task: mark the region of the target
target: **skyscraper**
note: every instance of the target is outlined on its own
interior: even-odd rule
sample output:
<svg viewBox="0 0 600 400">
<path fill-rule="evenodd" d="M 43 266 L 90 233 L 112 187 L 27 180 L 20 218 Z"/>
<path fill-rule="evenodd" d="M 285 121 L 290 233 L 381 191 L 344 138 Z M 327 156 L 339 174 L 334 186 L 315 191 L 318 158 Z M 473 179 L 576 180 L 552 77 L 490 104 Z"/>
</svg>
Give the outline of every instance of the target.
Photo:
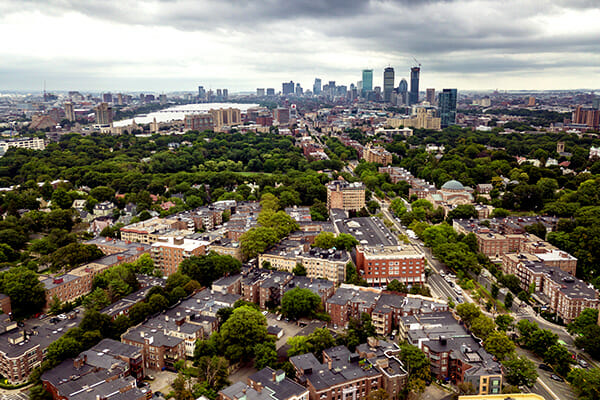
<svg viewBox="0 0 600 400">
<path fill-rule="evenodd" d="M 102 125 L 109 125 L 113 122 L 112 117 L 112 108 L 105 102 L 101 102 L 95 109 L 95 113 L 96 123 Z"/>
<path fill-rule="evenodd" d="M 439 94 L 438 100 L 438 104 L 441 121 L 441 127 L 444 128 L 454 124 L 456 124 L 457 91 L 457 89 L 443 89 L 443 92 Z"/>
<path fill-rule="evenodd" d="M 407 81 L 404 78 L 400 81 L 398 89 L 401 104 L 403 105 L 407 105 L 408 103 L 408 85 Z"/>
<path fill-rule="evenodd" d="M 64 103 L 65 115 L 66 119 L 70 121 L 75 121 L 75 117 L 73 104 L 70 102 L 66 102 Z"/>
<path fill-rule="evenodd" d="M 426 101 L 430 103 L 430 105 L 435 105 L 435 89 L 433 88 L 427 88 L 426 91 Z"/>
<path fill-rule="evenodd" d="M 366 69 L 362 71 L 362 87 L 363 97 L 367 93 L 373 90 L 373 70 L 371 69 Z"/>
<path fill-rule="evenodd" d="M 206 98 L 206 91 L 203 86 L 198 86 L 198 98 L 202 100 Z"/>
<path fill-rule="evenodd" d="M 282 93 L 283 95 L 290 94 L 294 94 L 295 86 L 293 81 L 291 81 L 288 83 L 286 82 L 282 83 Z"/>
<path fill-rule="evenodd" d="M 411 80 L 409 98 L 409 105 L 417 104 L 419 101 L 419 83 L 420 67 L 411 67 Z"/>
<path fill-rule="evenodd" d="M 394 88 L 395 81 L 394 70 L 392 67 L 386 67 L 384 70 L 383 80 L 384 102 L 390 102 L 392 92 Z"/>
<path fill-rule="evenodd" d="M 322 83 L 320 78 L 315 78 L 315 81 L 313 85 L 313 92 L 315 95 L 319 95 L 321 93 L 322 87 Z"/>
</svg>

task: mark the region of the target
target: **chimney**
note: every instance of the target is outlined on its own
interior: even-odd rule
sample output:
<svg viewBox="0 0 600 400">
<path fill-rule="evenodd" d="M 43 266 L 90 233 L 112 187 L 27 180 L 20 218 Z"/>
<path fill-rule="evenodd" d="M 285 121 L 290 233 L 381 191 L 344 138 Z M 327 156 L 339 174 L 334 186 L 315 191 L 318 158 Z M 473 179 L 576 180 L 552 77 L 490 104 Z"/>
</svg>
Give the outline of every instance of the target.
<svg viewBox="0 0 600 400">
<path fill-rule="evenodd" d="M 144 335 L 144 331 L 141 331 L 140 334 L 140 335 L 143 339 Z"/>
<path fill-rule="evenodd" d="M 328 369 L 331 370 L 332 368 L 332 362 L 330 359 L 328 362 Z"/>
<path fill-rule="evenodd" d="M 275 382 L 276 382 L 276 373 L 274 370 L 272 373 L 272 381 Z"/>
</svg>

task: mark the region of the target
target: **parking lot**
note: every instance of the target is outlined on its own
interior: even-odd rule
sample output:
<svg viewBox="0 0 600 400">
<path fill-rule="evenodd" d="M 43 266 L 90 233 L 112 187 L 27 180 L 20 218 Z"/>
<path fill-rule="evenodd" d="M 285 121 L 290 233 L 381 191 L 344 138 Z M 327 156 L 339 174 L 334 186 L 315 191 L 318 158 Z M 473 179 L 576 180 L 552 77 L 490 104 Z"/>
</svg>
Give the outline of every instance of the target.
<svg viewBox="0 0 600 400">
<path fill-rule="evenodd" d="M 173 372 L 167 371 L 151 371 L 150 375 L 151 374 L 155 379 L 151 381 L 148 381 L 153 392 L 161 391 L 164 395 L 172 390 L 171 385 L 176 376 L 178 375 Z"/>
<path fill-rule="evenodd" d="M 288 339 L 297 335 L 303 328 L 297 324 L 293 322 L 288 322 L 283 319 L 277 321 L 277 316 L 271 312 L 266 315 L 267 319 L 268 326 L 277 326 L 283 329 L 283 336 L 277 340 L 276 345 L 277 350 L 281 347 L 286 344 Z"/>
</svg>

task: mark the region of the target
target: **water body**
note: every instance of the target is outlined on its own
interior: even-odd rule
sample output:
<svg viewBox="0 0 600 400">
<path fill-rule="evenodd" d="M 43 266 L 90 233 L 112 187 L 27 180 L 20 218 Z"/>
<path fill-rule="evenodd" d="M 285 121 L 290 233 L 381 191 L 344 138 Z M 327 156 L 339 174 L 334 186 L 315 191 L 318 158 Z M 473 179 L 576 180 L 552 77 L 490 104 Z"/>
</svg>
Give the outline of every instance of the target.
<svg viewBox="0 0 600 400">
<path fill-rule="evenodd" d="M 167 122 L 175 120 L 183 120 L 186 114 L 202 113 L 211 109 L 228 108 L 236 108 L 244 112 L 249 108 L 258 107 L 258 104 L 226 103 L 200 103 L 198 104 L 187 104 L 174 106 L 163 110 L 152 112 L 148 114 L 136 116 L 132 119 L 127 119 L 113 122 L 113 126 L 117 127 L 130 125 L 133 119 L 139 124 L 149 124 L 155 117 L 157 122 Z"/>
</svg>

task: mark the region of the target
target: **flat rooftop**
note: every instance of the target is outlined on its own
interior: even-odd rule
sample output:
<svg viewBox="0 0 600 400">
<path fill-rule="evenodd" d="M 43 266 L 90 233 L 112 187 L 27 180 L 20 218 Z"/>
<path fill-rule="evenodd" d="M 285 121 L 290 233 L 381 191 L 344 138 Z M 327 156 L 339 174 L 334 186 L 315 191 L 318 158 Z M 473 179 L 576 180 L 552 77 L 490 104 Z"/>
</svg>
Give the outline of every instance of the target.
<svg viewBox="0 0 600 400">
<path fill-rule="evenodd" d="M 349 219 L 351 218 L 336 219 L 334 222 L 339 231 L 339 232 L 349 234 L 359 241 L 360 245 L 376 246 L 374 245 L 397 246 L 399 243 L 394 234 L 384 225 L 382 221 L 375 217 L 361 217 Z"/>
</svg>

